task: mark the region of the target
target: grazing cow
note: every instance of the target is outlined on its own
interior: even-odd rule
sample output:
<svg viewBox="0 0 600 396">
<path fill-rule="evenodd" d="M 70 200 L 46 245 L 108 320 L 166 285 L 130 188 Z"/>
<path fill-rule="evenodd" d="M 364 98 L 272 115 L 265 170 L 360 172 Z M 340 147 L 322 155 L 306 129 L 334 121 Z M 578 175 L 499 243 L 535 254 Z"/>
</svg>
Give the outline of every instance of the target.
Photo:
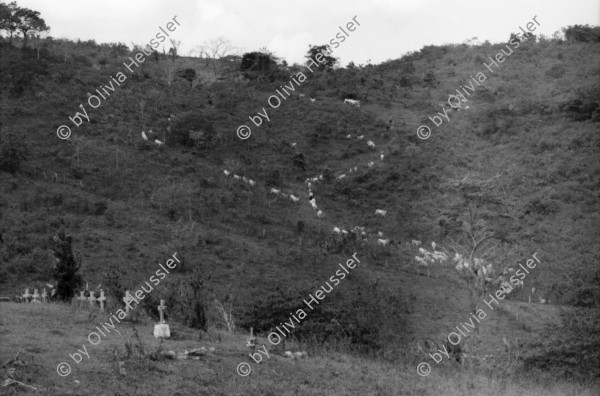
<svg viewBox="0 0 600 396">
<path fill-rule="evenodd" d="M 311 199 L 310 204 L 314 210 L 318 210 L 318 208 L 315 201 L 313 199 L 312 201 Z"/>
<path fill-rule="evenodd" d="M 319 209 L 316 215 L 317 218 L 320 219 L 324 217 L 324 213 L 320 210 Z"/>
<path fill-rule="evenodd" d="M 281 193 L 281 191 L 277 189 L 273 188 L 269 191 L 272 193 L 277 195 Z M 235 174 L 234 177 L 236 176 Z M 239 176 L 238 177 L 239 179 Z"/>
<path fill-rule="evenodd" d="M 348 231 L 344 230 L 340 231 L 342 232 L 342 236 L 345 237 L 349 236 L 348 235 Z"/>
<path fill-rule="evenodd" d="M 345 137 L 348 139 L 352 138 L 351 137 L 351 134 L 349 134 Z"/>
<path fill-rule="evenodd" d="M 386 215 L 387 211 L 378 209 L 376 209 L 375 214 L 375 215 L 379 216 L 383 218 Z"/>
<path fill-rule="evenodd" d="M 242 180 L 246 183 L 248 183 L 248 179 L 244 176 L 243 175 Z"/>
<path fill-rule="evenodd" d="M 379 238 L 383 238 L 383 234 L 380 230 L 377 235 Z"/>
<path fill-rule="evenodd" d="M 349 99 L 345 99 L 344 102 L 344 104 L 349 104 L 354 105 L 358 107 L 360 107 L 360 101 L 358 100 Z"/>
<path fill-rule="evenodd" d="M 299 98 L 304 98 L 305 96 L 305 94 L 299 94 L 299 96 L 298 94 Z"/>
<path fill-rule="evenodd" d="M 412 246 L 417 247 L 421 245 L 421 241 L 417 240 L 415 240 L 413 239 L 410 244 L 410 246 Z"/>
<path fill-rule="evenodd" d="M 333 233 L 339 235 L 341 234 L 341 230 L 337 227 L 334 227 L 333 229 Z"/>
<path fill-rule="evenodd" d="M 223 171 L 226 177 L 228 177 L 230 174 L 230 172 L 226 170 Z"/>
<path fill-rule="evenodd" d="M 395 245 L 395 241 L 394 243 L 391 239 L 378 239 L 377 242 L 378 245 L 383 247 L 391 245 Z"/>
<path fill-rule="evenodd" d="M 159 146 L 165 145 L 163 144 L 165 143 L 157 139 L 155 139 L 154 142 Z"/>
<path fill-rule="evenodd" d="M 382 152 L 381 151 L 380 156 L 381 161 L 385 160 L 384 159 L 384 153 Z"/>
<path fill-rule="evenodd" d="M 148 138 L 145 132 L 143 131 L 141 132 L 142 138 L 146 141 L 148 141 Z"/>
<path fill-rule="evenodd" d="M 235 180 L 239 180 L 242 178 L 238 175 L 234 174 L 233 177 Z"/>
<path fill-rule="evenodd" d="M 369 140 L 367 143 L 368 147 L 372 149 L 375 149 L 375 145 L 374 142 L 373 142 Z"/>
<path fill-rule="evenodd" d="M 341 175 L 336 178 L 336 179 L 340 180 L 346 177 L 346 175 L 344 174 Z"/>
<path fill-rule="evenodd" d="M 315 103 L 316 101 L 316 99 L 312 98 L 310 98 L 311 103 Z"/>
<path fill-rule="evenodd" d="M 291 144 L 292 149 L 293 148 L 297 145 L 296 144 L 295 142 Z"/>
<path fill-rule="evenodd" d="M 370 168 L 374 166 L 374 162 L 372 161 L 368 163 L 368 167 Z"/>
<path fill-rule="evenodd" d="M 364 137 L 364 135 L 359 135 L 361 136 L 357 136 L 358 141 L 359 140 L 362 140 Z"/>
<path fill-rule="evenodd" d="M 290 199 L 295 203 L 299 202 L 299 198 L 293 195 L 290 195 Z"/>
</svg>

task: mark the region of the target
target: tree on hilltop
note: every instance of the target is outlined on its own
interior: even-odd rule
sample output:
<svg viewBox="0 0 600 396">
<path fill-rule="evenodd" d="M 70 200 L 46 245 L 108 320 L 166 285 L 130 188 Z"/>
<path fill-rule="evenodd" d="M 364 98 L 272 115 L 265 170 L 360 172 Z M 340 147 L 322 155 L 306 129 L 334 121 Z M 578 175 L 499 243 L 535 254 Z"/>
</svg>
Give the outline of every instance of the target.
<svg viewBox="0 0 600 396">
<path fill-rule="evenodd" d="M 309 49 L 306 56 L 307 60 L 314 59 L 319 65 L 319 70 L 330 70 L 334 68 L 339 62 L 337 58 L 331 56 L 327 45 L 323 45 L 315 46 L 309 45 Z M 319 63 L 315 56 L 321 53 L 324 58 L 324 62 Z"/>
<path fill-rule="evenodd" d="M 48 31 L 49 29 L 45 22 L 40 16 L 40 12 L 36 11 L 26 8 L 20 8 L 16 11 L 15 15 L 18 19 L 17 28 L 21 31 L 24 40 L 23 47 L 26 47 L 28 34 L 30 32 L 40 32 Z"/>
</svg>

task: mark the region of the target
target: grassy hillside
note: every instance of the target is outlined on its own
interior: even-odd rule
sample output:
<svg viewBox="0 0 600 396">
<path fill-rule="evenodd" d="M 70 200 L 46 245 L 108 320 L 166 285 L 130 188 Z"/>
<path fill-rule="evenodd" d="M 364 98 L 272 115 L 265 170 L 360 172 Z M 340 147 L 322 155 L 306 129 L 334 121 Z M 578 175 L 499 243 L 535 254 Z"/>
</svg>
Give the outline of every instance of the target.
<svg viewBox="0 0 600 396">
<path fill-rule="evenodd" d="M 150 388 L 169 389 L 174 394 L 440 394 L 586 394 L 598 382 L 600 364 L 598 261 L 600 178 L 598 123 L 600 119 L 600 44 L 553 40 L 524 42 L 492 73 L 483 64 L 507 44 L 432 46 L 390 62 L 309 75 L 301 90 L 307 97 L 292 96 L 275 110 L 266 101 L 287 78 L 272 83 L 243 81 L 227 71 L 219 81 L 204 60 L 189 58 L 146 60 L 99 108 L 90 110 L 86 96 L 120 72 L 131 54 L 121 46 L 49 40 L 40 53 L 2 43 L 1 138 L 16 134 L 29 154 L 16 173 L 0 172 L 0 295 L 22 294 L 25 287 L 41 288 L 52 280 L 52 237 L 60 227 L 73 237 L 73 250 L 81 254 L 83 279 L 93 287 L 114 278 L 111 293 L 139 287 L 172 252 L 179 252 L 185 261 L 143 304 L 148 317 L 136 325 L 144 343 L 156 347 L 150 333 L 159 300 L 166 298 L 177 339 L 165 342 L 166 350 L 214 346 L 217 351 L 202 361 L 156 362 L 144 356 L 114 357 L 114 347 L 124 348 L 133 326 L 125 325 L 125 336 L 103 341 L 92 362 L 76 367 L 77 377 L 58 378 L 54 365 L 81 345 L 99 318 L 61 304 L 44 309 L 30 305 L 2 304 L 2 358 L 4 362 L 21 348 L 33 359 L 18 374 L 54 394 L 101 394 L 105 388 L 116 394 L 148 393 Z M 466 343 L 471 359 L 461 367 L 445 361 L 426 379 L 414 374 L 417 363 L 431 360 L 421 348 L 428 339 L 439 347 L 450 330 L 469 317 L 468 290 L 451 265 L 431 268 L 431 278 L 415 268 L 416 249 L 404 244 L 413 239 L 447 245 L 462 240 L 472 207 L 505 254 L 497 262 L 514 266 L 518 260 L 539 251 L 542 263 Z M 336 271 L 337 265 L 355 253 L 365 262 L 307 318 L 291 347 L 309 352 L 308 360 L 290 361 L 279 355 L 258 366 L 249 378 L 235 375 L 236 363 L 248 358 L 244 335 L 252 325 L 262 338 Z M 437 128 L 429 120 L 456 89 L 469 83 L 480 71 L 487 75 L 460 111 L 447 110 L 450 119 Z M 187 328 L 188 285 L 198 275 L 204 281 L 200 293 L 210 328 L 208 334 Z M 331 231 L 336 226 L 347 230 L 364 225 L 370 241 L 337 243 Z M 231 307 L 240 333 L 228 334 L 222 328 L 214 300 Z M 308 202 L 305 179 L 323 174 L 324 180 L 312 184 L 316 199 L 325 216 L 318 220 Z M 76 128 L 68 121 L 84 103 L 91 120 Z M 247 119 L 265 107 L 271 120 L 257 128 Z M 255 188 L 223 175 L 223 168 L 256 181 Z M 299 204 L 268 194 L 271 187 L 302 198 Z M 403 244 L 398 248 L 377 246 L 377 232 Z M 152 129 L 166 146 L 143 141 L 140 133 Z M 240 123 L 252 126 L 252 136 L 244 141 L 235 136 Z M 74 133 L 68 141 L 57 138 L 56 128 L 68 124 Z M 429 140 L 418 139 L 415 129 L 424 123 L 433 129 Z M 527 303 L 532 286 L 550 304 Z M 192 67 L 200 78 L 190 83 L 176 73 Z M 504 352 L 503 337 L 513 341 L 521 353 Z M 347 95 L 362 100 L 360 109 L 342 103 Z M 123 360 L 127 374 L 114 375 Z M 166 130 L 169 115 L 175 115 L 171 132 Z M 374 215 L 376 209 L 388 210 L 384 219 Z M 395 122 L 389 132 L 383 124 L 391 118 Z M 366 140 L 373 140 L 377 149 L 369 150 Z"/>
</svg>

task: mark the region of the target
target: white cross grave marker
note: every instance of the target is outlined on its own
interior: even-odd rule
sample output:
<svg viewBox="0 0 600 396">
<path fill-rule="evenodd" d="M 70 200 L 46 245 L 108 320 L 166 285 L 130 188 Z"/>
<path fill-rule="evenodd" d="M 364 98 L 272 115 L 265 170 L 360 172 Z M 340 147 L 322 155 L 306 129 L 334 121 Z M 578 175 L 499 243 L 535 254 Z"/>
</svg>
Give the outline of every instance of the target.
<svg viewBox="0 0 600 396">
<path fill-rule="evenodd" d="M 96 300 L 100 302 L 100 310 L 103 311 L 104 311 L 104 304 L 106 300 L 103 289 L 101 289 L 100 292 L 100 297 L 96 298 L 98 299 Z"/>
<path fill-rule="evenodd" d="M 95 293 L 94 291 L 90 291 L 90 297 L 88 299 L 90 302 L 90 307 L 92 307 L 92 308 L 96 306 L 96 302 L 97 300 L 94 295 Z"/>
<path fill-rule="evenodd" d="M 32 303 L 40 303 L 40 296 L 38 292 L 38 289 L 34 289 L 34 294 L 32 296 Z"/>
<path fill-rule="evenodd" d="M 28 300 L 31 296 L 31 294 L 29 292 L 29 288 L 27 288 L 26 287 L 25 292 L 22 297 L 24 298 L 24 302 L 29 302 L 29 300 Z"/>
<path fill-rule="evenodd" d="M 80 296 L 76 298 L 79 302 L 79 305 L 82 305 L 83 303 L 87 298 L 85 296 L 85 291 L 80 291 Z"/>
<path fill-rule="evenodd" d="M 154 336 L 156 337 L 169 338 L 170 336 L 170 332 L 169 325 L 165 323 L 164 318 L 164 311 L 166 307 L 164 300 L 160 300 L 161 302 L 158 308 L 160 316 L 160 323 L 156 324 L 155 323 L 154 332 Z"/>
<path fill-rule="evenodd" d="M 126 306 L 126 315 L 129 315 L 130 307 L 131 306 L 127 303 L 134 302 L 139 303 L 137 299 L 132 295 L 130 293 L 127 289 L 126 291 L 126 294 L 123 300 L 125 302 Z M 130 309 L 133 310 L 133 308 Z"/>
</svg>

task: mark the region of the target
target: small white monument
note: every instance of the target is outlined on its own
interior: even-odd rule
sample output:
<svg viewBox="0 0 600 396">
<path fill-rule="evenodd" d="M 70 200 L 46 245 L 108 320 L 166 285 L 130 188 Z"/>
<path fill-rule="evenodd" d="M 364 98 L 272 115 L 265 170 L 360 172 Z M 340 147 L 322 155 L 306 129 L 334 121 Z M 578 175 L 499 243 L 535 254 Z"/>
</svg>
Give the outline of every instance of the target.
<svg viewBox="0 0 600 396">
<path fill-rule="evenodd" d="M 29 292 L 29 288 L 27 288 L 26 287 L 25 292 L 22 297 L 23 297 L 24 301 L 23 299 L 24 302 L 29 302 L 29 298 L 32 296 Z"/>
<path fill-rule="evenodd" d="M 125 302 L 126 306 L 126 314 L 128 319 L 130 310 L 133 310 L 128 303 L 133 302 L 139 303 L 137 299 L 132 295 L 130 293 L 127 289 L 126 292 L 126 294 L 123 300 Z"/>
<path fill-rule="evenodd" d="M 34 294 L 32 296 L 32 303 L 41 303 L 40 298 L 41 297 L 38 291 L 38 289 L 34 289 Z"/>
<path fill-rule="evenodd" d="M 250 332 L 250 336 L 247 340 L 246 347 L 248 347 L 253 351 L 255 350 L 256 346 L 256 338 L 253 334 L 253 327 L 251 327 Z"/>
<path fill-rule="evenodd" d="M 80 291 L 80 296 L 76 298 L 78 301 L 80 306 L 82 306 L 84 301 L 88 300 L 87 299 L 85 296 L 85 291 Z"/>
<path fill-rule="evenodd" d="M 103 311 L 104 311 L 105 307 L 104 305 L 106 300 L 103 289 L 101 289 L 100 292 L 100 297 L 97 298 L 97 302 L 98 300 L 100 304 L 100 310 Z"/>
<path fill-rule="evenodd" d="M 96 307 L 96 302 L 97 300 L 94 295 L 95 293 L 94 291 L 90 291 L 90 297 L 88 299 L 90 302 L 90 307 L 92 308 Z"/>
<path fill-rule="evenodd" d="M 156 324 L 155 323 L 154 332 L 154 337 L 169 338 L 170 336 L 170 332 L 169 325 L 165 323 L 164 318 L 164 311 L 166 308 L 166 306 L 163 299 L 158 307 L 158 308 L 160 316 L 160 323 Z"/>
</svg>

